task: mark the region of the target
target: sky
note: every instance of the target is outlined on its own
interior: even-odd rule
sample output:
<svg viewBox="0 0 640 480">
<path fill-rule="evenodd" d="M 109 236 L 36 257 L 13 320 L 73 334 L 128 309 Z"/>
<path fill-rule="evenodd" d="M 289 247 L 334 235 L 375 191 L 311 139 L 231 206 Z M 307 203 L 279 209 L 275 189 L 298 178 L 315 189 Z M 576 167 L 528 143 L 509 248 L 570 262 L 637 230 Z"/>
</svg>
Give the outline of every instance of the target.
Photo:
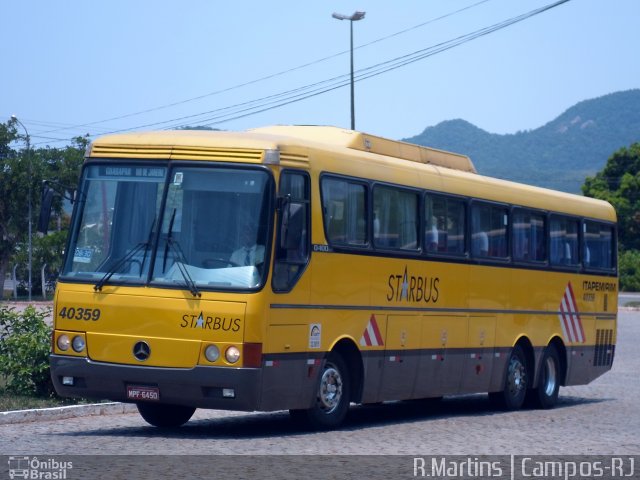
<svg viewBox="0 0 640 480">
<path fill-rule="evenodd" d="M 579 101 L 640 87 L 639 36 L 640 0 L 571 0 L 527 19 L 440 52 L 435 51 L 469 35 L 557 2 L 553 0 L 306 0 L 256 1 L 173 0 L 0 0 L 0 123 L 16 115 L 26 127 L 34 146 L 64 147 L 73 136 L 89 134 L 94 138 L 104 133 L 204 125 L 226 130 L 243 130 L 273 124 L 333 125 L 350 128 L 349 22 L 332 19 L 332 13 L 366 12 L 365 18 L 354 23 L 355 103 L 356 130 L 396 139 L 411 137 L 442 121 L 462 118 L 492 133 L 513 133 L 540 127 Z M 418 51 L 426 57 L 400 66 L 389 61 L 413 60 Z"/>
</svg>

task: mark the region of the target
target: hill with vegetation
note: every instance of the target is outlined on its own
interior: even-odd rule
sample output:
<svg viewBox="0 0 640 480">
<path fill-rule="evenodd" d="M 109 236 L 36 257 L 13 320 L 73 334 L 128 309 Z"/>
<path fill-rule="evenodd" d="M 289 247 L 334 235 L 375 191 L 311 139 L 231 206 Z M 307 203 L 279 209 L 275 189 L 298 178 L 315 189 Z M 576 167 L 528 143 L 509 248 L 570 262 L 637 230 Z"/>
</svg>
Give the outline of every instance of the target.
<svg viewBox="0 0 640 480">
<path fill-rule="evenodd" d="M 578 194 L 586 176 L 592 176 L 603 168 L 609 156 L 620 148 L 640 141 L 640 89 L 634 89 L 583 101 L 570 108 L 554 120 L 537 129 L 502 135 L 489 133 L 462 119 L 445 121 L 435 126 L 427 128 L 420 134 L 404 141 L 465 154 L 471 157 L 478 171 L 482 174 L 555 189 Z"/>
</svg>

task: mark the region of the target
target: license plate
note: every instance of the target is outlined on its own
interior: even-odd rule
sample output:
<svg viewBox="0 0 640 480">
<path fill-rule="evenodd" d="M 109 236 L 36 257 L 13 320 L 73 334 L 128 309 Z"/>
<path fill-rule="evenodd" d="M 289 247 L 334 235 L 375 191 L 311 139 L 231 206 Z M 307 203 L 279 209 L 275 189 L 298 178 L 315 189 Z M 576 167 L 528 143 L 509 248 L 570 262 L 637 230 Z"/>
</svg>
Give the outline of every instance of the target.
<svg viewBox="0 0 640 480">
<path fill-rule="evenodd" d="M 140 401 L 159 401 L 159 388 L 156 387 L 140 386 L 127 385 L 127 398 L 131 400 Z"/>
</svg>

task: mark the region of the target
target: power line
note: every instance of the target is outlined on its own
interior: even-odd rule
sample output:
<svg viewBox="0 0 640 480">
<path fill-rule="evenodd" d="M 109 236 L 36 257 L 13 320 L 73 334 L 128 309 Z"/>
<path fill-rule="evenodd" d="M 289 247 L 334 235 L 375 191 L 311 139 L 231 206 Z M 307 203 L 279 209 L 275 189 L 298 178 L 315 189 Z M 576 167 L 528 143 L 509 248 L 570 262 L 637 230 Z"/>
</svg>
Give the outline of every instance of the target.
<svg viewBox="0 0 640 480">
<path fill-rule="evenodd" d="M 213 115 L 196 121 L 201 125 L 210 126 L 235 120 L 267 111 L 314 97 L 345 86 L 349 83 L 348 73 L 318 82 L 245 102 L 200 113 L 118 130 L 113 130 L 106 133 L 115 133 L 175 123 L 170 128 L 186 126 L 186 124 L 176 122 L 188 119 L 194 119 L 207 115 Z M 560 0 L 553 3 L 462 36 L 379 63 L 356 71 L 355 81 L 362 81 L 395 70 L 458 46 L 525 20 L 566 3 L 572 0 Z"/>
<path fill-rule="evenodd" d="M 112 121 L 119 120 L 181 105 L 238 89 L 251 85 L 282 76 L 326 61 L 340 56 L 349 53 L 349 49 L 313 61 L 243 83 L 175 102 L 127 114 L 117 116 L 106 119 L 69 126 L 65 128 L 61 126 L 52 130 L 40 132 L 43 133 L 50 133 L 83 127 L 91 126 Z M 482 0 L 475 3 L 432 19 L 414 26 L 369 42 L 356 47 L 356 49 L 364 48 L 369 46 L 426 26 L 437 21 L 442 20 L 490 1 L 492 0 Z"/>
<path fill-rule="evenodd" d="M 439 44 L 428 47 L 357 71 L 355 82 L 374 77 L 416 62 L 458 46 L 525 20 L 568 2 L 572 0 L 560 0 L 554 3 L 493 25 Z M 210 123 L 200 123 L 209 126 L 226 122 L 280 107 L 340 88 L 348 84 L 348 80 L 339 80 L 342 77 L 335 77 L 325 82 L 338 79 L 334 84 L 312 91 L 306 95 L 298 95 L 284 100 L 279 104 L 273 105 L 267 108 L 263 106 L 252 112 L 239 112 L 239 115 L 228 117 L 224 115 L 202 120 Z M 314 86 L 324 82 L 317 82 Z"/>
<path fill-rule="evenodd" d="M 204 115 L 215 114 L 211 117 L 197 120 L 198 124 L 208 126 L 219 124 L 253 115 L 301 101 L 343 87 L 349 83 L 348 74 L 339 76 L 272 95 L 237 104 L 199 113 L 167 120 L 114 131 L 112 133 L 122 132 L 142 128 L 155 127 L 188 119 L 195 119 Z M 456 38 L 356 71 L 355 81 L 360 81 L 380 75 L 450 49 L 527 19 L 556 7 L 571 0 L 560 0 L 554 3 Z M 168 128 L 182 127 L 187 125 L 181 122 Z M 279 97 L 285 97 L 279 101 L 274 100 Z"/>
</svg>

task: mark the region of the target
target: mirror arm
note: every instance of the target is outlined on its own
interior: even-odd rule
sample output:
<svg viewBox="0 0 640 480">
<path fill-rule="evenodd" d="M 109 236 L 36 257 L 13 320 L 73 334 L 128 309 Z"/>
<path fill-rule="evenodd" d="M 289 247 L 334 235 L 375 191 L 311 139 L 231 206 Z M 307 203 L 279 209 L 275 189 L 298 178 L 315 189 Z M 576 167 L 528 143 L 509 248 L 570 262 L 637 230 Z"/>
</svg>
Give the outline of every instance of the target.
<svg viewBox="0 0 640 480">
<path fill-rule="evenodd" d="M 282 213 L 287 204 L 291 203 L 291 196 L 292 195 L 288 194 L 286 195 L 277 197 L 276 210 L 280 213 Z"/>
<path fill-rule="evenodd" d="M 75 189 L 70 186 L 62 184 L 58 182 L 51 180 L 42 180 L 42 189 L 46 188 L 50 185 L 55 186 L 50 188 L 57 194 L 63 198 L 70 201 L 72 205 L 75 201 Z M 68 191 L 73 191 L 73 194 L 69 194 Z"/>
</svg>

